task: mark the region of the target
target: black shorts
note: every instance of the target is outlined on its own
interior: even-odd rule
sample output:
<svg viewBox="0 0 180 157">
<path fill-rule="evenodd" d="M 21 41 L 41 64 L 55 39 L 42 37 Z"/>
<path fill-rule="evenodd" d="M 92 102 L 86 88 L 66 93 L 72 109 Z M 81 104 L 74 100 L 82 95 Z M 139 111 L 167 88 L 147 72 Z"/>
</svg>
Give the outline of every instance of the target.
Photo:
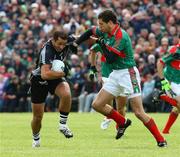
<svg viewBox="0 0 180 157">
<path fill-rule="evenodd" d="M 52 80 L 45 81 L 41 79 L 42 78 L 36 76 L 32 76 L 30 82 L 31 80 L 31 99 L 32 103 L 44 103 L 46 98 L 48 94 L 49 91 L 52 94 L 56 93 L 55 92 L 55 90 L 58 84 L 62 82 L 66 82 L 65 78 L 63 78 Z"/>
</svg>

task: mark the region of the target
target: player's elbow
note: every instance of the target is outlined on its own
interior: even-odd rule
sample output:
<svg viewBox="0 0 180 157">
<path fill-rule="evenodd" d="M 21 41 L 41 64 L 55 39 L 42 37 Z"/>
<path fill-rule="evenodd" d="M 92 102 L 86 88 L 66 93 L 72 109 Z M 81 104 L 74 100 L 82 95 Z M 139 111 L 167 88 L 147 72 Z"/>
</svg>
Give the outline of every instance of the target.
<svg viewBox="0 0 180 157">
<path fill-rule="evenodd" d="M 50 76 L 50 70 L 51 72 L 49 65 L 43 65 L 41 68 L 41 78 L 44 80 L 48 80 Z"/>
</svg>

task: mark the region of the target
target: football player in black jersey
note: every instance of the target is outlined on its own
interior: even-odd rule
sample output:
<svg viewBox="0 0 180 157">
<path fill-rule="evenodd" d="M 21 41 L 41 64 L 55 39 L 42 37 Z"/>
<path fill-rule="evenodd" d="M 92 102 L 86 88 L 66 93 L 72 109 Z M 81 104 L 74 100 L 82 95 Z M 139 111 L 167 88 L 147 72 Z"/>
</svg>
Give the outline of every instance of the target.
<svg viewBox="0 0 180 157">
<path fill-rule="evenodd" d="M 71 94 L 69 85 L 66 81 L 65 76 L 67 75 L 68 71 L 65 64 L 65 70 L 60 72 L 58 72 L 51 70 L 52 65 L 52 61 L 56 59 L 63 61 L 67 59 L 66 58 L 69 53 L 69 49 L 67 45 L 67 43 L 71 42 L 75 39 L 73 37 L 69 36 L 63 31 L 57 31 L 53 33 L 53 37 L 46 42 L 40 51 L 36 66 L 36 67 L 37 68 L 32 71 L 31 80 L 31 91 L 30 89 L 31 94 L 32 108 L 33 116 L 31 124 L 32 131 L 33 137 L 33 141 L 32 146 L 35 147 L 39 147 L 40 145 L 40 136 L 41 122 L 43 117 L 45 100 L 48 94 L 48 92 L 52 94 L 56 94 L 60 99 L 58 111 L 59 110 L 60 113 L 59 130 L 62 134 L 63 133 L 66 138 L 70 138 L 74 136 L 73 135 L 67 124 L 68 115 L 70 111 L 71 107 Z"/>
</svg>

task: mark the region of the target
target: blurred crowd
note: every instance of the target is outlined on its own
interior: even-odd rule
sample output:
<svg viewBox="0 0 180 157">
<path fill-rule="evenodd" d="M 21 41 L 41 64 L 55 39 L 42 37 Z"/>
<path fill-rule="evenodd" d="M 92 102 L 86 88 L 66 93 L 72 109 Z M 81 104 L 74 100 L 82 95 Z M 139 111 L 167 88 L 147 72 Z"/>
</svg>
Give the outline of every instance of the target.
<svg viewBox="0 0 180 157">
<path fill-rule="evenodd" d="M 173 45 L 178 43 L 178 32 L 180 32 L 180 0 L 110 0 L 53 0 L 0 0 L 0 112 L 31 112 L 31 107 L 29 93 L 29 77 L 32 69 L 34 68 L 38 53 L 45 41 L 49 39 L 53 31 L 63 29 L 69 34 L 79 35 L 87 29 L 94 25 L 97 25 L 97 15 L 104 9 L 113 9 L 118 16 L 118 20 L 122 28 L 126 30 L 131 37 L 135 55 L 135 59 L 142 78 L 142 93 L 145 110 L 149 112 L 166 112 L 170 110 L 169 106 L 165 104 L 156 105 L 152 103 L 152 93 L 155 88 L 160 88 L 159 78 L 157 77 L 156 62 L 161 56 L 167 52 L 168 46 Z M 88 70 L 90 65 L 89 60 L 89 52 L 90 44 L 83 44 L 78 50 L 78 54 L 71 54 L 69 61 L 71 68 L 71 75 L 67 77 L 71 85 L 73 100 L 72 110 L 82 112 L 87 112 L 92 111 L 91 107 L 91 103 L 98 91 L 100 87 L 99 79 L 88 79 Z M 58 99 L 50 94 L 46 100 L 45 111 L 55 111 L 57 107 Z"/>
</svg>

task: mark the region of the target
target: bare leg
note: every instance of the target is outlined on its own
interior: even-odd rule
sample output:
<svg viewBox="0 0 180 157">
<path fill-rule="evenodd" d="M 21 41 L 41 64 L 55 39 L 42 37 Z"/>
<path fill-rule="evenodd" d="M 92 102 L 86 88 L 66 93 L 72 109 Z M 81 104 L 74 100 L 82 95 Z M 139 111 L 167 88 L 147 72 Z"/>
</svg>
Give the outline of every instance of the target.
<svg viewBox="0 0 180 157">
<path fill-rule="evenodd" d="M 61 83 L 57 86 L 55 91 L 56 95 L 60 97 L 59 107 L 58 109 L 60 113 L 59 129 L 62 134 L 63 132 L 63 134 L 66 138 L 70 138 L 74 136 L 73 135 L 71 131 L 66 123 L 67 123 L 68 115 L 70 111 L 71 107 L 71 96 L 69 84 L 67 82 L 63 82 Z"/>
<path fill-rule="evenodd" d="M 44 105 L 43 103 L 37 104 L 32 103 L 32 106 L 33 118 L 31 122 L 32 133 L 33 135 L 33 140 L 32 147 L 40 147 L 40 136 L 41 122 L 43 117 L 44 109 Z"/>
<path fill-rule="evenodd" d="M 113 108 L 111 108 L 113 107 L 107 104 L 112 101 L 114 98 L 115 97 L 111 94 L 107 92 L 103 89 L 102 88 L 96 97 L 92 104 L 93 108 L 98 112 L 104 115 L 109 115 L 111 112 Z"/>
<path fill-rule="evenodd" d="M 106 130 L 109 126 L 112 120 L 113 119 L 111 119 L 106 116 L 101 123 L 100 126 L 101 129 Z M 108 103 L 109 105 L 113 107 L 113 101 L 112 101 Z"/>
<path fill-rule="evenodd" d="M 137 118 L 141 120 L 148 129 L 152 134 L 156 140 L 159 147 L 163 147 L 167 145 L 167 144 L 164 138 L 161 134 L 158 128 L 157 127 L 157 126 L 153 119 L 145 113 L 143 107 L 142 103 L 142 99 L 139 95 L 138 97 L 135 97 L 130 99 L 131 105 L 132 108 Z"/>
<path fill-rule="evenodd" d="M 140 96 L 138 97 L 132 98 L 130 99 L 131 107 L 136 117 L 142 121 L 144 123 L 146 123 L 152 118 L 146 114 L 143 107 L 142 102 L 142 100 Z"/>
<path fill-rule="evenodd" d="M 165 134 L 169 134 L 169 130 L 170 130 L 172 126 L 175 122 L 178 116 L 180 111 L 175 107 L 174 106 L 170 114 L 167 122 L 162 132 Z"/>
<path fill-rule="evenodd" d="M 35 134 L 39 133 L 41 128 L 41 122 L 43 117 L 44 109 L 44 104 L 34 104 L 33 102 L 32 106 L 33 118 L 31 122 L 32 133 Z"/>
<path fill-rule="evenodd" d="M 127 103 L 127 97 L 121 96 L 120 96 L 115 99 L 116 101 L 116 107 L 118 112 L 125 117 L 125 113 L 126 115 L 125 111 L 125 107 Z"/>
<path fill-rule="evenodd" d="M 58 109 L 60 113 L 60 111 L 65 112 L 70 112 L 71 106 L 71 95 L 70 88 L 67 82 L 62 82 L 64 83 L 61 83 L 57 86 L 55 91 L 56 95 L 60 97 L 59 107 Z"/>
<path fill-rule="evenodd" d="M 108 92 L 103 89 L 101 89 L 92 104 L 93 108 L 98 112 L 108 117 L 109 118 L 113 119 L 118 125 L 124 125 L 125 121 L 125 118 L 111 107 L 111 106 L 107 104 L 114 99 L 114 96 Z"/>
</svg>

